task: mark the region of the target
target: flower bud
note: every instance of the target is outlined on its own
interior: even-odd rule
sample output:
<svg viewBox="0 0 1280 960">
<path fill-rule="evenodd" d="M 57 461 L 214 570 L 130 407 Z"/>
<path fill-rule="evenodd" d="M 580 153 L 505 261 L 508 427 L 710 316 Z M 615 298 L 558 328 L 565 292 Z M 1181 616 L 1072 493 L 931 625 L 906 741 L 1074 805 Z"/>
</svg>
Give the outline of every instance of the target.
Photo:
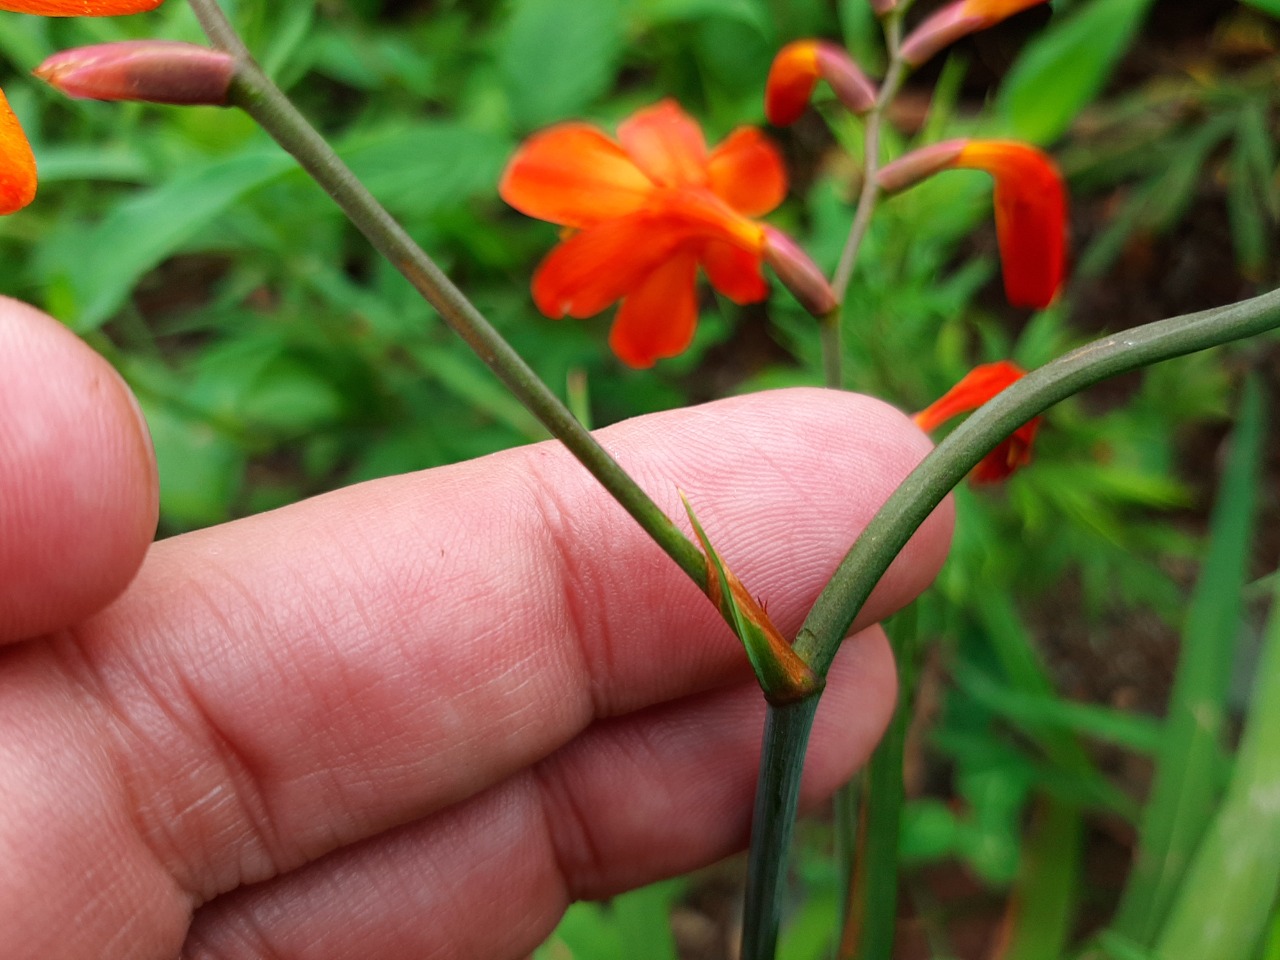
<svg viewBox="0 0 1280 960">
<path fill-rule="evenodd" d="M 763 257 L 779 279 L 811 315 L 821 318 L 830 314 L 838 305 L 835 294 L 823 273 L 798 244 L 785 234 L 770 226 L 764 225 Z"/>
<path fill-rule="evenodd" d="M 235 59 L 229 54 L 192 44 L 167 41 L 141 40 L 105 44 L 71 49 L 51 56 L 34 71 L 36 75 L 60 91 L 74 98 L 114 101 L 138 101 L 184 105 L 226 105 L 230 84 L 236 69 Z"/>
</svg>

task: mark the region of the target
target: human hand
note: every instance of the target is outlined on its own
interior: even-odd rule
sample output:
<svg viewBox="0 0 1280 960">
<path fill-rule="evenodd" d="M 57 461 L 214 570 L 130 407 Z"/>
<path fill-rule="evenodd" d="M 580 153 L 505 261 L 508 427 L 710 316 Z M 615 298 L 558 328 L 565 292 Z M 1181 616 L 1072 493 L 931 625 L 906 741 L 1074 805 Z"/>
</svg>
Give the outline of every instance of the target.
<svg viewBox="0 0 1280 960">
<path fill-rule="evenodd" d="M 156 516 L 155 461 L 127 390 L 106 364 L 50 318 L 13 301 L 0 301 L 0 636 L 0 787 L 0 936 L 8 959 L 220 958 L 521 957 L 537 945 L 572 899 L 601 897 L 712 861 L 746 843 L 764 703 L 740 646 L 703 596 L 561 447 L 549 442 L 441 469 L 359 485 L 274 512 L 148 546 Z M 673 516 L 681 516 L 676 487 L 684 489 L 725 558 L 788 634 L 874 510 L 928 447 L 907 418 L 874 400 L 845 393 L 800 390 L 749 396 L 635 420 L 601 431 L 601 440 Z M 807 762 L 804 796 L 811 803 L 828 794 L 864 760 L 885 726 L 895 696 L 892 659 L 875 621 L 908 601 L 932 578 L 945 553 L 952 517 L 944 507 L 923 527 L 878 588 L 830 674 Z"/>
</svg>

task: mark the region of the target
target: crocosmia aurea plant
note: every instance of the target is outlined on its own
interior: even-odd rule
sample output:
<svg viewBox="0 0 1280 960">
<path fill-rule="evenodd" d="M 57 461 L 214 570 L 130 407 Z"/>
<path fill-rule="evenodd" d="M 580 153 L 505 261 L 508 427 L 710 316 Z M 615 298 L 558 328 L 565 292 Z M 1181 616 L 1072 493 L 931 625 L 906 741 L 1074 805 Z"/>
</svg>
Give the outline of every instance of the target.
<svg viewBox="0 0 1280 960">
<path fill-rule="evenodd" d="M 139 22 L 94 23 L 93 42 L 49 55 L 34 73 L 49 89 L 78 100 L 128 101 L 132 118 L 173 107 L 234 107 L 255 124 L 199 128 L 190 143 L 133 142 L 103 157 L 65 149 L 46 169 L 46 191 L 37 199 L 37 156 L 61 118 L 31 141 L 0 92 L 0 213 L 33 230 L 54 221 L 50 244 L 79 243 L 78 219 L 32 215 L 75 171 L 151 192 L 102 220 L 84 282 L 37 257 L 22 277 L 116 358 L 114 338 L 145 343 L 144 357 L 118 364 L 149 405 L 171 385 L 177 413 L 156 433 L 181 454 L 159 457 L 189 494 L 247 476 L 250 454 L 225 446 L 277 427 L 297 449 L 279 458 L 312 482 L 312 471 L 377 475 L 383 452 L 494 422 L 529 441 L 551 436 L 525 457 L 410 478 L 337 532 L 287 515 L 233 528 L 269 547 L 294 538 L 325 562 L 316 604 L 295 598 L 290 567 L 281 605 L 305 625 L 288 631 L 264 601 L 250 615 L 226 617 L 213 599 L 231 578 L 219 540 L 195 538 L 194 555 L 159 547 L 138 588 L 194 598 L 192 617 L 162 621 L 165 635 L 183 635 L 200 615 L 217 620 L 214 643 L 197 636 L 195 680 L 147 649 L 113 669 L 111 633 L 136 633 L 131 609 L 91 609 L 87 628 L 23 632 L 14 662 L 0 661 L 0 732 L 18 696 L 9 695 L 12 670 L 71 683 L 66 724 L 111 729 L 126 744 L 66 758 L 41 750 L 36 764 L 100 778 L 118 806 L 78 809 L 72 826 L 49 827 L 74 855 L 19 865 L 8 885 L 0 879 L 0 952 L 8 960 L 79 956 L 6 940 L 6 923 L 26 915 L 19 904 L 26 877 L 65 876 L 86 893 L 64 926 L 72 932 L 99 924 L 98 960 L 175 956 L 364 957 L 366 933 L 397 911 L 379 956 L 491 956 L 456 939 L 502 931 L 502 956 L 529 957 L 571 899 L 608 896 L 713 859 L 687 854 L 690 808 L 714 809 L 718 857 L 745 843 L 749 797 L 665 803 L 658 813 L 615 787 L 624 767 L 630 789 L 648 765 L 696 742 L 697 759 L 654 790 L 696 792 L 729 749 L 708 737 L 705 693 L 728 705 L 732 672 L 708 667 L 720 654 L 764 716 L 737 958 L 775 960 L 800 783 L 820 701 L 842 643 L 859 647 L 854 669 L 884 710 L 878 716 L 860 703 L 868 748 L 839 767 L 839 780 L 870 754 L 864 773 L 840 788 L 834 816 L 841 866 L 833 930 L 807 956 L 835 951 L 839 960 L 892 960 L 910 733 L 926 713 L 913 699 L 917 688 L 963 684 L 981 708 L 963 719 L 977 728 L 1008 722 L 1033 746 L 1008 792 L 1040 799 L 1034 818 L 1000 809 L 1000 821 L 1034 820 L 1023 861 L 987 871 L 1012 890 L 987 960 L 1253 960 L 1280 957 L 1280 853 L 1260 840 L 1219 857 L 1214 842 L 1239 813 L 1227 803 L 1275 795 L 1280 686 L 1257 694 L 1269 720 L 1247 723 L 1221 816 L 1202 846 L 1176 791 L 1225 778 L 1227 745 L 1205 731 L 1228 727 L 1226 672 L 1218 671 L 1219 708 L 1174 700 L 1166 723 L 1103 720 L 1050 700 L 1048 676 L 1031 647 L 1017 648 L 1010 598 L 973 587 L 977 610 L 932 617 L 926 631 L 982 634 L 975 661 L 997 661 L 1013 685 L 989 690 L 964 658 L 930 655 L 911 612 L 876 627 L 920 590 L 917 534 L 950 524 L 952 504 L 1007 518 L 1025 492 L 1087 515 L 1077 491 L 1053 482 L 1070 411 L 1046 411 L 1099 380 L 1280 327 L 1280 292 L 1082 342 L 1063 330 L 1072 296 L 1068 186 L 1054 158 L 1061 146 L 1019 140 L 1013 121 L 997 125 L 982 103 L 909 121 L 900 96 L 913 73 L 953 43 L 1039 6 L 1046 0 L 957 0 L 916 10 L 911 0 L 842 0 L 850 24 L 874 25 L 885 54 L 872 60 L 839 41 L 836 18 L 767 12 L 787 5 L 510 0 L 499 14 L 464 11 L 466 4 L 405 4 L 434 29 L 363 36 L 347 45 L 344 5 L 186 0 L 208 42 L 138 36 Z M 621 432 L 592 434 L 592 393 L 596 383 L 612 409 L 627 390 L 652 390 L 655 407 L 674 395 L 699 398 L 720 336 L 755 351 L 731 388 L 749 393 L 763 384 L 806 388 L 767 396 L 866 412 L 878 426 L 815 418 L 777 431 L 814 444 L 799 454 L 724 419 L 661 463 L 631 455 Z M 1075 919 L 1060 879 L 1075 876 L 1076 862 L 1035 884 L 1037 861 L 1082 832 L 1081 810 L 1133 818 L 1132 798 L 1108 787 L 1081 741 L 1093 735 L 1156 758 L 1155 793 L 1174 791 L 1173 824 L 1151 815 L 1139 827 L 1133 892 L 1091 946 L 1067 950 Z M 132 261 L 138 279 L 214 222 L 217 241 L 193 286 L 237 325 L 260 324 L 273 335 L 226 353 L 187 384 L 152 341 L 146 311 L 127 307 L 119 276 Z M 612 48 L 644 35 L 679 47 L 686 20 L 714 19 L 691 48 L 762 22 L 766 49 L 736 91 L 721 69 L 664 71 L 653 66 L 661 51 L 631 60 Z M 181 768 L 186 793 L 180 803 L 157 784 L 160 759 L 127 764 L 119 758 L 154 726 L 178 729 L 176 752 L 207 739 L 219 769 Z M 291 81 L 311 104 L 346 82 L 358 90 L 359 120 L 335 150 L 273 79 Z M 570 57 L 575 71 L 529 97 L 528 60 L 563 34 L 597 45 L 599 77 Z M 161 7 L 161 0 L 0 0 L 0 11 L 46 17 L 121 17 Z M 1274 182 L 1274 146 L 1260 134 L 1275 112 L 1241 99 L 1245 148 L 1221 169 Z M 1230 925 L 1236 952 L 1207 950 L 1195 936 L 1196 904 L 1240 901 L 1258 890 L 1258 908 Z M 928 812 L 946 827 L 947 855 L 1000 844 L 973 843 L 981 798 L 958 797 Z M 160 933 L 144 944 L 131 910 L 109 915 L 98 892 L 136 887 L 147 903 L 166 906 Z M 446 623 L 451 654 L 477 643 L 518 651 L 514 666 L 486 650 L 456 669 L 421 654 L 425 624 Z M 137 862 L 88 856 L 80 832 L 104 822 L 146 851 Z M 641 542 L 620 549 L 675 581 L 629 582 L 594 559 L 613 551 L 619 527 Z M 345 444 L 371 431 L 342 392 L 352 384 L 397 421 L 356 457 Z M 335 693 L 297 675 L 276 648 L 300 636 L 337 679 Z M 253 723 L 254 708 L 278 696 L 318 702 L 323 722 Z M 431 392 L 389 402 L 377 377 L 428 380 L 468 415 L 435 411 Z M 485 286 L 474 299 L 462 291 L 419 242 L 479 254 L 457 273 Z M 385 207 L 353 169 L 420 178 Z M 455 540 L 501 533 L 478 573 L 455 558 Z M 444 597 L 485 622 L 481 641 L 455 639 L 452 615 L 440 615 Z M 787 518 L 760 523 L 752 500 L 758 487 L 785 489 Z M 192 690 L 225 667 L 234 708 L 215 710 Z M 326 639 L 328 618 L 359 634 L 360 649 L 335 665 Z M 394 103 L 413 102 L 413 121 L 387 123 L 377 103 L 378 82 L 395 82 Z M 225 269 L 222 245 L 270 246 L 278 259 Z M 299 233 L 303 204 L 333 202 L 348 219 Z M 0 570 L 26 501 L 0 499 Z M 485 50 L 475 86 L 451 83 L 447 61 Z M 596 483 L 612 519 L 578 522 L 585 497 L 574 482 Z M 292 909 L 304 901 L 311 922 L 357 914 L 331 938 L 295 924 Z M 518 680 L 499 695 L 483 669 L 496 663 L 521 676 L 537 660 L 539 684 Z M 150 162 L 209 163 L 175 184 L 153 183 Z M 395 584 L 364 597 L 364 579 L 384 576 L 379 550 L 397 551 Z M 815 460 L 857 455 L 853 470 L 815 483 Z M 966 558 L 1003 559 L 984 533 L 956 542 Z M 455 525 L 437 527 L 407 498 L 440 498 Z M 12 437 L 43 441 L 43 423 L 0 425 L 0 455 Z M 247 8 L 280 15 L 252 17 L 253 33 L 274 38 L 251 50 L 234 22 Z M 103 677 L 124 674 L 128 695 L 97 711 Z M 264 156 L 261 132 L 283 147 L 323 192 L 288 172 L 289 156 Z M 521 493 L 493 495 L 478 478 L 508 469 Z M 839 502 L 840 522 L 813 522 L 815 491 Z M 912 327 L 912 348 L 887 363 L 876 349 Z M 241 430 L 224 395 L 249 396 L 255 421 Z M 396 339 L 421 318 L 460 335 Z M 69 484 L 64 499 L 94 503 L 97 475 Z M 685 660 L 633 640 L 662 629 Z M 616 848 L 660 850 L 663 855 L 638 865 L 617 862 Z M 178 323 L 184 353 L 215 324 Z M 171 688 L 191 702 L 191 716 L 154 705 Z M 511 29 L 472 33 L 472 17 L 510 17 Z M 782 571 L 758 594 L 750 558 Z M 1249 498 L 1247 469 L 1231 470 L 1233 504 Z M 384 259 L 368 269 L 350 257 L 353 239 Z M 622 690 L 614 668 L 623 663 L 650 685 Z M 243 661 L 222 648 L 237 631 L 252 634 Z M 1107 491 L 1157 488 L 1118 471 Z M 385 544 L 359 523 L 387 522 L 401 539 Z M 276 295 L 272 263 L 291 274 L 293 296 Z M 316 360 L 339 337 L 339 376 Z M 635 736 L 636 717 L 665 724 L 662 736 Z M 604 102 L 596 82 L 615 66 L 615 98 Z M 272 311 L 299 310 L 306 330 L 285 327 Z M 709 445 L 732 445 L 730 467 L 706 456 Z M 1083 24 L 1106 0 L 1069 5 Z M 452 217 L 439 213 L 440 196 L 459 188 Z M 1236 621 L 1203 613 L 1187 619 L 1235 629 Z M 553 345 L 545 354 L 521 357 L 515 343 Z M 723 641 L 717 653 L 686 642 L 687 635 Z M 1196 858 L 1185 885 L 1167 867 Z M 1251 811 L 1280 837 L 1275 810 Z M 375 739 L 350 732 L 375 714 Z M 1006 746 L 988 752 L 987 768 L 1006 763 Z M 1233 209 L 1255 215 L 1233 182 Z M 453 907 L 478 902 L 501 921 Z M 1280 666 L 1280 624 L 1266 644 Z M 1106 452 L 1160 461 L 1165 451 Z M 779 558 L 818 558 L 804 573 Z M 329 761 L 320 762 L 314 743 L 325 739 Z"/>
</svg>

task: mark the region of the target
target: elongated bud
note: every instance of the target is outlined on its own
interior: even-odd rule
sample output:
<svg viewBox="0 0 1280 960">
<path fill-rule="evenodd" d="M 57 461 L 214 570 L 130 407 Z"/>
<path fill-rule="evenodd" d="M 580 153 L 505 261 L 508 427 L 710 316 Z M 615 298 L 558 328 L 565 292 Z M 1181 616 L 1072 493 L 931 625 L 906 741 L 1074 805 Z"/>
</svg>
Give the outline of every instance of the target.
<svg viewBox="0 0 1280 960">
<path fill-rule="evenodd" d="M 883 17 L 894 9 L 898 4 L 899 0 L 870 0 L 870 5 L 877 16 Z"/>
<path fill-rule="evenodd" d="M 763 257 L 778 278 L 810 314 L 816 317 L 825 317 L 838 306 L 836 297 L 825 276 L 799 245 L 784 233 L 768 225 L 764 225 Z"/>
<path fill-rule="evenodd" d="M 960 0 L 943 8 L 920 24 L 903 42 L 900 53 L 903 60 L 911 66 L 919 66 L 939 51 L 967 34 L 988 28 L 1016 13 L 1048 0 Z"/>
<path fill-rule="evenodd" d="M 236 69 L 234 58 L 229 54 L 192 44 L 168 41 L 140 40 L 81 47 L 61 52 L 49 58 L 34 71 L 35 75 L 67 95 L 75 98 L 114 101 L 137 101 L 184 105 L 226 105 L 229 88 Z"/>
<path fill-rule="evenodd" d="M 876 177 L 877 185 L 886 192 L 895 193 L 913 186 L 937 172 L 953 166 L 968 141 L 961 139 L 954 139 L 933 144 L 911 152 L 881 168 Z"/>
<path fill-rule="evenodd" d="M 681 492 L 682 501 L 707 560 L 707 596 L 742 641 L 750 662 L 767 700 L 772 704 L 779 705 L 805 699 L 822 689 L 824 682 L 794 650 L 772 623 L 763 607 L 727 567 L 714 549 L 688 501 Z"/>
<path fill-rule="evenodd" d="M 877 95 L 876 88 L 843 48 L 826 41 L 802 40 L 785 45 L 775 57 L 766 84 L 765 113 L 771 123 L 782 126 L 795 122 L 802 115 L 819 79 L 825 80 L 845 107 L 860 116 L 873 108 Z"/>
</svg>

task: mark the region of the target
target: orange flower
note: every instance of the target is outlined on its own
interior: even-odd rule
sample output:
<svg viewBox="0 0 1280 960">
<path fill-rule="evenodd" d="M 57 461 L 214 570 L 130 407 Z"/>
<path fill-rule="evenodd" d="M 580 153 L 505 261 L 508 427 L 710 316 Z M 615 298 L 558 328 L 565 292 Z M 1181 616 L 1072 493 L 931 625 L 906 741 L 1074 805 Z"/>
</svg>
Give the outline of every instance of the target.
<svg viewBox="0 0 1280 960">
<path fill-rule="evenodd" d="M 7 215 L 23 208 L 33 200 L 36 189 L 36 166 L 33 153 L 17 118 L 14 114 L 2 92 L 0 92 L 0 215 Z"/>
<path fill-rule="evenodd" d="M 164 0 L 0 0 L 0 10 L 22 13 L 56 17 L 99 16 L 111 16 L 132 14 L 156 9 Z"/>
<path fill-rule="evenodd" d="M 902 60 L 913 66 L 919 66 L 940 50 L 967 34 L 990 27 L 1014 14 L 1047 1 L 1043 0 L 960 0 L 941 9 L 921 23 L 904 41 L 901 48 Z"/>
<path fill-rule="evenodd" d="M 884 190 L 899 191 L 941 170 L 959 168 L 982 169 L 995 178 L 994 201 L 997 234 L 1007 298 L 1014 306 L 1041 308 L 1053 303 L 1064 279 L 1066 262 L 1066 193 L 1061 177 L 1051 158 L 1036 148 L 1018 141 L 954 140 L 931 145 L 913 152 L 883 167 L 876 178 Z"/>
<path fill-rule="evenodd" d="M 825 79 L 844 105 L 855 114 L 864 114 L 874 106 L 877 94 L 874 86 L 844 49 L 830 42 L 810 40 L 801 40 L 785 45 L 775 57 L 766 82 L 765 103 L 766 118 L 772 123 L 781 127 L 793 123 L 802 115 L 819 79 Z"/>
<path fill-rule="evenodd" d="M 944 395 L 924 410 L 914 415 L 914 421 L 923 431 L 930 432 L 951 418 L 978 408 L 1025 375 L 1025 371 L 1008 360 L 977 366 Z M 1031 459 L 1031 447 L 1041 419 L 1036 417 L 1019 428 L 979 462 L 970 475 L 975 484 L 991 483 L 1005 479 L 1015 470 L 1028 464 Z"/>
<path fill-rule="evenodd" d="M 6 98 L 0 92 L 0 215 L 11 214 L 29 204 L 35 196 L 37 177 L 35 160 L 29 143 Z M 128 14 L 156 8 L 163 0 L 0 0 L 0 10 L 49 16 L 104 16 Z"/>
<path fill-rule="evenodd" d="M 534 302 L 547 317 L 589 317 L 622 300 L 609 340 L 616 354 L 632 367 L 648 367 L 685 349 L 692 338 L 697 321 L 696 272 L 700 266 L 715 288 L 739 304 L 763 299 L 768 292 L 761 270 L 766 237 L 762 225 L 751 219 L 773 210 L 786 194 L 786 174 L 776 149 L 754 128 L 740 128 L 709 152 L 698 124 L 673 101 L 667 100 L 638 112 L 619 126 L 617 142 L 592 125 L 569 121 L 535 135 L 523 144 L 506 168 L 498 190 L 505 201 L 527 215 L 569 228 L 568 236 L 541 262 L 533 281 Z"/>
</svg>

